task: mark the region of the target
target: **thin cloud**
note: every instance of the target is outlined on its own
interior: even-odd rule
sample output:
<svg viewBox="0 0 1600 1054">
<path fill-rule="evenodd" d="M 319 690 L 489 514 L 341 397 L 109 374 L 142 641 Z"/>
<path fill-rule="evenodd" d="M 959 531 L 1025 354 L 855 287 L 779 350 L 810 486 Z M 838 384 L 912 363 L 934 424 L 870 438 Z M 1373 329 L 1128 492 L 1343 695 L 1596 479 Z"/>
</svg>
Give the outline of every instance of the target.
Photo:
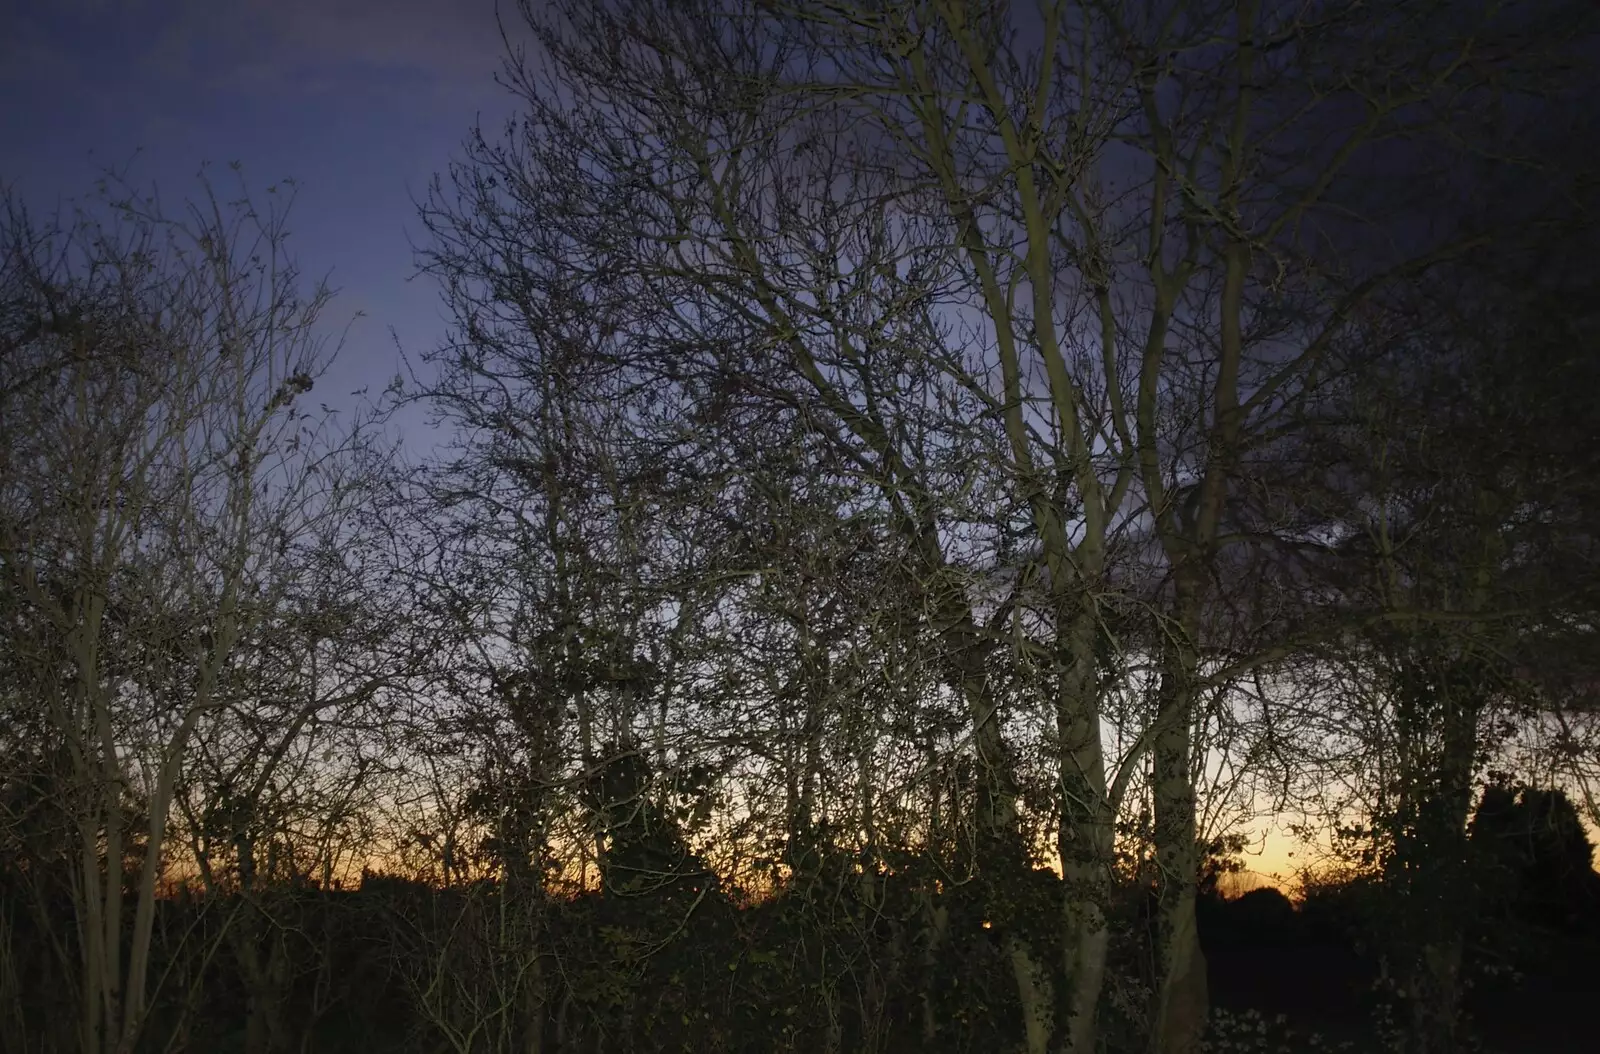
<svg viewBox="0 0 1600 1054">
<path fill-rule="evenodd" d="M 178 0 L 108 4 L 103 0 L 63 0 L 46 13 L 31 13 L 14 19 L 0 39 L 0 83 L 16 86 L 66 82 L 111 101 L 152 91 L 178 90 L 195 94 L 237 92 L 249 96 L 303 98 L 327 92 L 360 92 L 376 78 L 389 85 L 397 78 L 440 95 L 483 89 L 498 68 L 502 45 L 495 19 L 495 0 L 237 0 L 231 3 Z"/>
<path fill-rule="evenodd" d="M 431 0 L 281 0 L 251 0 L 251 13 L 274 31 L 286 57 L 320 65 L 362 66 L 417 73 L 444 79 L 482 79 L 497 67 L 501 48 L 493 0 L 465 4 Z"/>
</svg>

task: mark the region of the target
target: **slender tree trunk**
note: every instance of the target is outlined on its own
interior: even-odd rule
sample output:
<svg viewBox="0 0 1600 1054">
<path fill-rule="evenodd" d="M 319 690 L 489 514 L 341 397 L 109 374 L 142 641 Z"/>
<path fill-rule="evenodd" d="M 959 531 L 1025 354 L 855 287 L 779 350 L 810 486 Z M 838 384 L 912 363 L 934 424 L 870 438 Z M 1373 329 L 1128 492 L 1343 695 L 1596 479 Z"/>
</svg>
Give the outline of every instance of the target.
<svg viewBox="0 0 1600 1054">
<path fill-rule="evenodd" d="M 1195 912 L 1198 866 L 1196 804 L 1191 762 L 1198 659 L 1193 644 L 1197 612 L 1191 595 L 1180 599 L 1180 624 L 1174 640 L 1167 644 L 1153 748 L 1155 845 L 1157 866 L 1157 914 L 1156 981 L 1151 1012 L 1150 1054 L 1191 1054 L 1198 1049 L 1208 1014 L 1207 965 L 1198 939 Z"/>
<path fill-rule="evenodd" d="M 1414 803 L 1417 820 L 1416 874 L 1410 882 L 1404 910 L 1417 918 L 1421 932 L 1410 957 L 1408 984 L 1411 1007 L 1411 1029 L 1418 1054 L 1452 1054 L 1459 1046 L 1462 990 L 1461 973 L 1467 924 L 1475 907 L 1475 892 L 1468 868 L 1468 828 L 1476 753 L 1481 671 L 1470 662 L 1465 668 L 1444 669 L 1431 679 L 1439 690 L 1442 747 L 1437 774 L 1424 800 Z"/>
<path fill-rule="evenodd" d="M 112 1018 L 105 981 L 105 964 L 106 960 L 104 915 L 105 905 L 102 895 L 97 824 L 88 816 L 79 819 L 79 877 L 76 892 L 77 919 L 81 945 L 80 959 L 82 968 L 80 1033 L 83 1054 L 99 1054 L 106 1025 Z"/>
<path fill-rule="evenodd" d="M 252 899 L 243 909 L 243 925 L 236 923 L 230 933 L 246 991 L 245 1054 L 287 1054 L 292 1048 L 289 1023 L 286 1018 L 289 985 L 287 952 L 273 922 L 259 904 Z M 252 893 L 246 891 L 240 895 L 252 897 Z"/>
<path fill-rule="evenodd" d="M 935 1009 L 934 985 L 936 972 L 948 930 L 949 913 L 947 907 L 935 899 L 936 893 L 930 887 L 925 893 L 924 911 L 927 928 L 923 951 L 922 966 L 923 973 L 920 992 L 922 1037 L 925 1044 L 932 1044 L 937 1040 L 939 1029 L 938 1015 Z"/>
<path fill-rule="evenodd" d="M 1461 1039 L 1462 967 L 1467 927 L 1477 907 L 1477 889 L 1470 867 L 1468 826 L 1479 742 L 1478 722 L 1491 690 L 1492 669 L 1477 650 L 1482 626 L 1470 626 L 1464 638 L 1465 649 L 1425 638 L 1421 665 L 1408 671 L 1415 679 L 1403 689 L 1420 724 L 1436 712 L 1441 743 L 1433 771 L 1409 782 L 1411 815 L 1415 816 L 1415 858 L 1406 911 L 1421 918 L 1421 933 L 1410 957 L 1411 1032 L 1418 1054 L 1454 1054 Z M 1499 508 L 1501 498 L 1485 488 L 1475 493 L 1477 549 L 1464 599 L 1466 610 L 1479 612 L 1488 608 L 1492 579 L 1506 553 L 1499 527 L 1507 510 Z"/>
<path fill-rule="evenodd" d="M 544 1031 L 548 997 L 542 942 L 543 930 L 544 894 L 542 877 L 531 868 L 523 867 L 520 875 L 514 875 L 501 894 L 500 906 L 503 931 L 501 943 L 509 958 L 521 967 L 512 974 L 516 987 L 510 1040 L 513 1048 L 524 1054 L 540 1054 L 544 1047 Z"/>
<path fill-rule="evenodd" d="M 989 685 L 984 656 L 984 639 L 961 592 L 960 584 L 951 580 L 941 562 L 938 587 L 943 590 L 940 611 L 948 628 L 945 637 L 946 657 L 956 683 L 971 715 L 977 775 L 975 802 L 980 885 L 986 917 L 1000 931 L 1003 949 L 1013 971 L 1029 1054 L 1046 1054 L 1055 1031 L 1055 989 L 1049 968 L 1040 961 L 1025 933 L 1032 922 L 1019 907 L 1028 869 L 1018 824 L 1016 779 L 1002 733 L 1000 708 Z"/>
<path fill-rule="evenodd" d="M 1058 773 L 1062 788 L 1058 843 L 1064 882 L 1063 916 L 1067 1022 L 1064 1049 L 1070 1054 L 1090 1054 L 1096 1047 L 1098 1005 L 1104 982 L 1109 941 L 1107 909 L 1114 832 L 1107 805 L 1094 644 L 1099 627 L 1097 613 L 1087 604 L 1064 620 L 1064 650 L 1069 660 L 1056 701 L 1059 740 Z"/>
<path fill-rule="evenodd" d="M 1022 908 L 1024 884 L 1030 878 L 1019 830 L 1014 777 L 999 728 L 1000 714 L 986 687 L 969 667 L 965 688 L 974 717 L 978 776 L 976 801 L 980 879 L 986 917 L 1000 931 L 1003 951 L 1013 971 L 1028 1054 L 1046 1054 L 1055 1031 L 1055 990 L 1048 966 L 1038 958 L 1025 934 L 1032 922 Z"/>
<path fill-rule="evenodd" d="M 541 1054 L 543 1047 L 543 1037 L 545 1010 L 547 998 L 542 958 L 536 940 L 530 954 L 527 978 L 523 986 L 521 1014 L 522 1024 L 521 1054 Z"/>
</svg>

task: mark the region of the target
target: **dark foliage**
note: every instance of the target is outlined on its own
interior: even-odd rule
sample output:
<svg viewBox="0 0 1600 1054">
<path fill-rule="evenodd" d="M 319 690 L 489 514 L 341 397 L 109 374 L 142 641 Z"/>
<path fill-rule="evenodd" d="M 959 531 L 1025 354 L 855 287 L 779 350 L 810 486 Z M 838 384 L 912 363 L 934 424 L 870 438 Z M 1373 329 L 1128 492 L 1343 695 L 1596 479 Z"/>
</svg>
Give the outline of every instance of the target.
<svg viewBox="0 0 1600 1054">
<path fill-rule="evenodd" d="M 1020 1040 L 1000 932 L 984 916 L 981 890 L 939 880 L 927 860 L 909 855 L 895 872 L 866 873 L 820 833 L 800 868 L 771 896 L 749 902 L 725 890 L 685 846 L 672 818 L 640 805 L 608 840 L 610 871 L 601 890 L 564 898 L 489 881 L 445 887 L 369 872 L 358 889 L 276 888 L 233 897 L 172 896 L 162 901 L 160 931 L 196 930 L 217 955 L 208 963 L 181 958 L 160 963 L 179 983 L 164 985 L 149 1031 L 151 1052 L 178 1035 L 194 1049 L 225 1051 L 436 1051 L 447 1036 L 462 1050 L 658 1051 L 861 1050 L 977 1051 L 1000 1049 Z M 1600 960 L 1600 876 L 1588 866 L 1591 848 L 1570 804 L 1559 793 L 1492 785 L 1481 799 L 1473 825 L 1473 880 L 1483 909 L 1473 935 L 1467 1016 L 1496 1050 L 1580 1051 L 1586 1024 L 1578 994 Z M 1206 891 L 1197 910 L 1217 1007 L 1283 1017 L 1294 1033 L 1375 1043 L 1388 1006 L 1382 981 L 1393 955 L 1392 894 L 1375 878 L 1311 887 L 1298 905 L 1277 889 L 1260 888 L 1231 899 Z M 59 962 L 45 948 L 72 931 L 65 902 L 24 905 L 14 865 L 0 875 L 21 977 L 22 1031 L 39 1051 L 70 1048 Z M 1060 880 L 1036 871 L 1013 916 L 1045 923 Z M 638 796 L 633 766 L 621 765 L 598 777 L 592 793 L 615 807 Z M 1112 957 L 1127 982 L 1136 982 L 1141 966 L 1137 952 Z M 1130 885 L 1119 899 L 1133 919 L 1149 894 Z M 1526 1047 L 1530 1004 L 1541 1008 L 1537 1047 Z M 1104 1026 L 1109 1049 L 1119 1049 L 1115 1002 Z"/>
</svg>

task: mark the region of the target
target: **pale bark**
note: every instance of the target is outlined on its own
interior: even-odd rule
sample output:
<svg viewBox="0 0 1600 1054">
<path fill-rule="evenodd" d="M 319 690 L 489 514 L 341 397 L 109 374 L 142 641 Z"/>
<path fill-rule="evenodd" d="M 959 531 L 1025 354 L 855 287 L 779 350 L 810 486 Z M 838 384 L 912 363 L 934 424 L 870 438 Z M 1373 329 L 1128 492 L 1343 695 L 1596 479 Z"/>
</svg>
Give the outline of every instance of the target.
<svg viewBox="0 0 1600 1054">
<path fill-rule="evenodd" d="M 1062 785 L 1061 819 L 1058 830 L 1058 846 L 1063 872 L 1063 965 L 1067 1016 L 1064 1049 L 1071 1054 L 1086 1054 L 1096 1048 L 1098 1006 L 1105 979 L 1110 937 L 1107 918 L 1114 833 L 1114 809 L 1105 780 L 1105 762 L 1096 692 L 1097 672 L 1093 645 L 1101 626 L 1096 612 L 1089 610 L 1060 619 L 1060 631 L 1070 665 L 1062 672 L 1057 697 L 1057 719 L 1059 740 L 1058 772 Z"/>
<path fill-rule="evenodd" d="M 1152 1005 L 1151 1054 L 1192 1054 L 1198 1047 L 1209 1011 L 1206 962 L 1199 943 L 1195 917 L 1196 883 L 1199 868 L 1195 786 L 1191 765 L 1197 674 L 1195 649 L 1181 641 L 1169 644 L 1167 667 L 1162 673 L 1161 702 L 1157 718 L 1160 727 L 1153 746 L 1153 793 L 1157 873 L 1156 984 Z"/>
<path fill-rule="evenodd" d="M 21 376 L 5 378 L 0 447 L 15 478 L 0 516 L 0 570 L 65 641 L 60 652 L 39 655 L 37 691 L 73 762 L 67 795 L 79 833 L 73 906 L 79 933 L 80 1042 L 85 1054 L 127 1054 L 139 1043 L 151 1002 L 157 896 L 166 867 L 174 801 L 196 730 L 217 710 L 216 687 L 246 623 L 260 611 L 240 601 L 248 587 L 253 605 L 271 604 L 285 568 L 255 559 L 261 531 L 286 548 L 335 501 L 292 476 L 302 439 L 292 404 L 310 386 L 317 355 L 309 330 L 327 297 L 320 289 L 299 300 L 295 272 L 282 258 L 281 212 L 229 212 L 207 189 L 203 199 L 175 222 L 135 192 L 126 203 L 106 203 L 125 226 L 97 227 L 87 220 L 34 241 L 21 229 L 19 308 L 40 314 L 32 336 L 12 351 Z M 142 792 L 147 817 L 141 840 L 129 837 L 127 812 Z M 72 699 L 56 698 L 54 665 L 75 667 Z M 124 886 L 124 863 L 131 850 L 141 854 L 130 897 Z M 70 249 L 59 261 L 48 257 L 53 236 Z"/>
</svg>

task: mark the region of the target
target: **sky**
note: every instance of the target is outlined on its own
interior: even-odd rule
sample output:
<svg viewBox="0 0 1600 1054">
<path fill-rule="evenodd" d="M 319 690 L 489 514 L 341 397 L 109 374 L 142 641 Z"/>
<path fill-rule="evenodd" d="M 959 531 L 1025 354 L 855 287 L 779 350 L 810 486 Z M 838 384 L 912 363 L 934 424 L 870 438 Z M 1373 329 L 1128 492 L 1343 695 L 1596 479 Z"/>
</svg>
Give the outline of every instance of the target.
<svg viewBox="0 0 1600 1054">
<path fill-rule="evenodd" d="M 333 336 L 359 311 L 322 395 L 331 405 L 350 404 L 364 385 L 376 395 L 400 368 L 398 344 L 413 360 L 445 335 L 444 309 L 432 279 L 416 277 L 412 246 L 425 237 L 414 206 L 434 174 L 444 171 L 476 121 L 495 127 L 513 113 L 511 96 L 493 81 L 506 46 L 497 27 L 496 0 L 0 0 L 0 178 L 40 213 L 89 191 L 100 170 L 128 166 L 134 183 L 156 186 L 170 205 L 196 189 L 195 174 L 208 162 L 222 181 L 233 161 L 258 191 L 288 176 L 298 182 L 290 248 L 308 275 L 328 274 L 339 293 L 325 320 Z M 1246 860 L 1254 871 L 1287 874 L 1298 864 L 1292 840 L 1274 831 L 1261 855 Z M 408 448 L 424 452 L 434 439 L 419 414 L 399 419 Z M 498 0 L 510 27 L 519 24 L 512 0 Z"/>
<path fill-rule="evenodd" d="M 0 182 L 11 186 L 35 212 L 47 212 L 88 191 L 105 168 L 127 168 L 134 184 L 155 186 L 168 206 L 197 190 L 196 175 L 208 163 L 223 186 L 234 161 L 256 191 L 288 177 L 299 185 L 291 222 L 291 251 L 308 275 L 327 275 L 339 293 L 324 320 L 332 337 L 359 311 L 319 397 L 333 406 L 354 405 L 359 387 L 379 393 L 401 366 L 397 344 L 412 359 L 442 339 L 447 325 L 433 280 L 416 276 L 412 246 L 424 238 L 414 205 L 434 174 L 444 172 L 476 120 L 492 128 L 513 114 L 513 99 L 493 81 L 505 49 L 496 18 L 496 0 L 0 0 L 0 165 Z M 1288 872 L 1293 848 L 1280 834 L 1247 866 L 1262 872 Z M 419 413 L 396 419 L 411 452 L 425 453 L 437 437 Z M 509 28 L 518 25 L 513 0 L 499 0 Z"/>
<path fill-rule="evenodd" d="M 200 166 L 209 162 L 223 187 L 235 161 L 256 191 L 289 176 L 299 185 L 291 223 L 291 251 L 309 277 L 327 274 L 339 294 L 326 317 L 332 336 L 360 311 L 325 386 L 329 403 L 338 405 L 364 384 L 379 392 L 398 369 L 397 341 L 413 357 L 445 335 L 443 308 L 433 281 L 415 276 L 412 246 L 424 237 L 414 206 L 435 173 L 444 171 L 476 120 L 495 126 L 511 114 L 511 99 L 493 80 L 505 48 L 496 22 L 496 0 L 0 0 L 0 175 L 34 211 L 42 213 L 89 191 L 100 170 L 129 166 L 134 184 L 156 187 L 170 206 L 194 191 Z M 501 0 L 509 25 L 517 25 L 514 4 Z"/>
</svg>

